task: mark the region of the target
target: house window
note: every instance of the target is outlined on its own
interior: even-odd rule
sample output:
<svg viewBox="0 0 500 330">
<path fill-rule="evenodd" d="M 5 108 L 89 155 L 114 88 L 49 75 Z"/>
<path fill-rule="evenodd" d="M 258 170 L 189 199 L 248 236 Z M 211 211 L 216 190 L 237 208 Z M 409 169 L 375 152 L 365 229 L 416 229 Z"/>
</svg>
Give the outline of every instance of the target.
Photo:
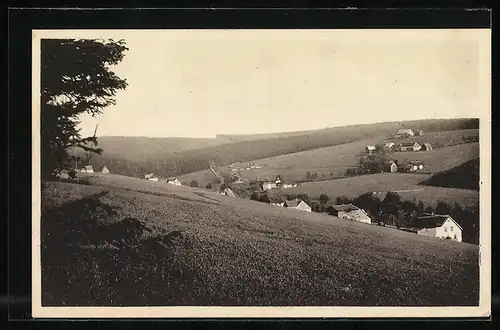
<svg viewBox="0 0 500 330">
<path fill-rule="evenodd" d="M 457 239 L 457 235 L 455 233 L 454 237 L 455 241 Z"/>
<path fill-rule="evenodd" d="M 447 232 L 447 227 L 444 227 L 444 232 Z"/>
<path fill-rule="evenodd" d="M 450 226 L 450 231 L 453 231 L 453 226 Z"/>
</svg>

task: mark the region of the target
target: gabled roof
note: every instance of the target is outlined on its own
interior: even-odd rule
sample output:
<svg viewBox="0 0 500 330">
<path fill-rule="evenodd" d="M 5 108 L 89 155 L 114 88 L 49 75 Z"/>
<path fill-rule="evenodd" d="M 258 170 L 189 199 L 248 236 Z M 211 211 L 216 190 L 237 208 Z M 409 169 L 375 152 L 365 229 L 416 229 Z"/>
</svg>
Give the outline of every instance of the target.
<svg viewBox="0 0 500 330">
<path fill-rule="evenodd" d="M 357 210 L 359 210 L 360 209 L 356 206 L 352 204 L 341 204 L 339 205 L 331 205 L 331 206 L 335 211 L 340 212 L 349 212 Z"/>
<path fill-rule="evenodd" d="M 413 221 L 412 222 L 408 227 L 419 229 L 430 228 L 437 228 L 442 226 L 447 219 L 451 219 L 462 231 L 462 227 L 450 216 L 448 215 L 425 215 L 427 216 L 423 216 L 419 217 Z"/>
<path fill-rule="evenodd" d="M 376 150 L 376 147 L 372 145 L 368 145 L 370 146 L 366 146 L 366 149 L 371 150 Z"/>
<path fill-rule="evenodd" d="M 395 143 L 393 142 L 387 142 L 387 144 L 386 142 L 384 146 L 387 147 L 393 146 Z"/>
<path fill-rule="evenodd" d="M 152 173 L 148 173 L 150 174 L 147 174 L 143 177 L 147 178 L 151 178 L 156 176 Z"/>
<path fill-rule="evenodd" d="M 433 147 L 432 146 L 430 143 L 423 143 L 423 146 L 429 147 Z"/>
<path fill-rule="evenodd" d="M 405 142 L 407 143 L 403 143 L 402 142 L 401 147 L 412 147 L 416 144 L 421 145 L 417 143 L 419 142 Z"/>
<path fill-rule="evenodd" d="M 410 129 L 399 129 L 396 134 L 403 134 L 408 133 L 412 133 L 414 132 Z"/>
<path fill-rule="evenodd" d="M 289 200 L 291 201 L 286 201 L 284 204 L 284 206 L 291 207 L 295 207 L 299 205 L 299 204 L 303 202 L 302 200 Z M 305 204 L 307 205 L 308 204 L 304 202 L 304 204 Z"/>
<path fill-rule="evenodd" d="M 172 178 L 167 178 L 166 180 L 167 182 L 172 181 L 177 181 L 175 180 L 180 181 L 175 177 L 170 177 Z"/>
</svg>

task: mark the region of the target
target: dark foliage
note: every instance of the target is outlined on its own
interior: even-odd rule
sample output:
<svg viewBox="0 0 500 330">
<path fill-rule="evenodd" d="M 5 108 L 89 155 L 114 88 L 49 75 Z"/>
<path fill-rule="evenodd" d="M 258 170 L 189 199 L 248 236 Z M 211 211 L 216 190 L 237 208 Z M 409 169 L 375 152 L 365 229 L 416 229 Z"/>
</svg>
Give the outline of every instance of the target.
<svg viewBox="0 0 500 330">
<path fill-rule="evenodd" d="M 442 187 L 451 188 L 455 188 L 479 190 L 480 177 L 479 179 L 480 166 L 479 157 L 451 169 L 435 174 L 430 178 L 420 183 L 420 184 L 425 185 Z"/>
</svg>

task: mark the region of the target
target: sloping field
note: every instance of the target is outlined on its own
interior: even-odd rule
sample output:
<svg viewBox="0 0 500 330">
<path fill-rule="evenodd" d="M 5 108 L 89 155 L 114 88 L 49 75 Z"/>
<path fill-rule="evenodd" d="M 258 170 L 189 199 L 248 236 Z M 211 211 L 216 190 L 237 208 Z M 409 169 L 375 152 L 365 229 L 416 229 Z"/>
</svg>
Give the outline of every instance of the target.
<svg viewBox="0 0 500 330">
<path fill-rule="evenodd" d="M 272 134 L 268 137 L 263 139 L 258 138 L 247 141 L 220 139 L 182 139 L 178 142 L 185 147 L 200 144 L 207 145 L 196 149 L 173 151 L 175 147 L 174 139 L 153 139 L 139 138 L 139 142 L 134 142 L 129 137 L 126 144 L 122 139 L 113 146 L 109 141 L 103 146 L 104 152 L 101 156 L 95 156 L 92 160 L 93 165 L 98 169 L 106 165 L 113 173 L 130 176 L 141 177 L 147 173 L 154 172 L 158 175 L 163 177 L 180 175 L 207 169 L 210 161 L 214 161 L 222 167 L 236 161 L 244 162 L 342 144 L 389 135 L 402 126 L 394 122 L 337 127 L 320 130 L 303 132 L 299 135 L 292 133 Z M 411 124 L 412 128 L 422 127 L 427 131 L 440 131 L 454 129 L 463 129 L 477 127 L 477 119 L 462 119 L 446 120 L 438 120 L 425 120 L 410 122 L 403 122 L 403 124 Z"/>
<path fill-rule="evenodd" d="M 400 162 L 415 161 L 423 162 L 425 166 L 421 173 L 436 173 L 450 169 L 460 165 L 471 160 L 479 157 L 479 143 L 467 143 L 443 148 L 430 151 L 406 152 L 397 152 L 393 153 L 392 157 Z"/>
<path fill-rule="evenodd" d="M 42 194 L 42 305 L 47 306 L 112 306 L 167 305 L 270 306 L 290 305 L 399 306 L 478 305 L 478 247 L 473 245 L 424 237 L 392 229 L 352 222 L 324 215 L 280 208 L 257 202 L 224 196 L 185 187 L 163 186 L 143 180 L 109 176 L 105 178 L 96 176 L 91 179 L 102 186 L 61 183 L 47 183 Z"/>
<path fill-rule="evenodd" d="M 411 200 L 415 199 L 423 202 L 427 205 L 435 205 L 439 201 L 452 204 L 457 202 L 465 206 L 477 206 L 479 202 L 479 195 L 478 191 L 463 189 L 435 187 L 419 185 L 419 183 L 429 178 L 429 175 L 421 174 L 393 173 L 382 173 L 378 174 L 366 175 L 340 179 L 304 183 L 295 188 L 279 189 L 273 189 L 270 195 L 295 194 L 307 193 L 310 198 L 318 198 L 322 193 L 326 193 L 332 199 L 342 196 L 353 198 L 365 193 L 372 192 L 376 192 L 379 198 L 384 199 L 386 191 L 396 191 L 404 200 Z"/>
<path fill-rule="evenodd" d="M 451 169 L 437 173 L 421 184 L 432 186 L 469 189 L 479 190 L 480 172 L 480 162 L 478 157 Z"/>
<path fill-rule="evenodd" d="M 460 144 L 467 143 L 479 142 L 479 129 L 469 129 L 467 130 L 454 130 L 450 131 L 430 132 L 426 133 L 422 136 L 416 136 L 404 139 L 394 139 L 393 142 L 398 143 L 417 142 L 420 144 L 426 143 L 430 143 L 434 149 L 452 146 Z"/>
<path fill-rule="evenodd" d="M 237 173 L 246 181 L 281 175 L 286 182 L 304 181 L 306 173 L 318 173 L 318 179 L 332 179 L 344 177 L 347 169 L 351 167 L 356 167 L 359 157 L 363 152 L 366 145 L 381 143 L 385 141 L 384 136 L 330 147 L 322 148 L 257 160 L 256 163 L 264 166 L 259 169 L 242 170 Z M 420 161 L 424 163 L 426 167 L 420 172 L 429 174 L 443 171 L 452 168 L 479 156 L 479 143 L 466 143 L 429 151 L 409 152 L 394 152 L 391 157 L 401 162 Z M 180 176 L 181 181 L 189 182 L 194 179 L 204 186 L 215 178 L 207 171 L 199 171 Z M 221 167 L 220 172 L 227 176 L 232 174 L 229 167 Z"/>
</svg>

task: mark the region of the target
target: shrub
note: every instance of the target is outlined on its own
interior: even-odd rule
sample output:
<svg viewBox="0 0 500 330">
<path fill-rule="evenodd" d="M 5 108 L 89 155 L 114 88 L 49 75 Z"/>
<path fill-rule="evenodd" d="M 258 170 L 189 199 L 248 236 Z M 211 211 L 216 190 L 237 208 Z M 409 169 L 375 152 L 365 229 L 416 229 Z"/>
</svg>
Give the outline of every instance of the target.
<svg viewBox="0 0 500 330">
<path fill-rule="evenodd" d="M 197 181 L 196 180 L 192 180 L 190 184 L 191 187 L 198 187 L 199 185 Z"/>
</svg>

